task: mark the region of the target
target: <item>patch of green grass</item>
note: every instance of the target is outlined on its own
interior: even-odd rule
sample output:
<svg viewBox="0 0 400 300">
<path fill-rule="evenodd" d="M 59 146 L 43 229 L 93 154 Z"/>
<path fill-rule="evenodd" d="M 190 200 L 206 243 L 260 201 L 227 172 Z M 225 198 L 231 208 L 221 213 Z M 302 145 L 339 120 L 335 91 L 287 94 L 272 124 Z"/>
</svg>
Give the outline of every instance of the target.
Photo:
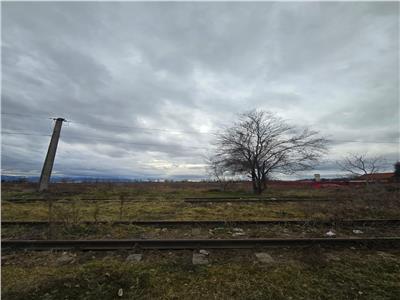
<svg viewBox="0 0 400 300">
<path fill-rule="evenodd" d="M 283 251 L 290 259 L 266 265 L 247 261 L 217 261 L 209 266 L 193 266 L 188 259 L 181 257 L 174 261 L 158 261 L 154 259 L 134 264 L 112 257 L 106 259 L 86 262 L 77 265 L 57 266 L 36 266 L 32 267 L 6 266 L 2 267 L 2 295 L 4 299 L 14 300 L 21 299 L 165 299 L 270 299 L 278 300 L 282 299 L 369 299 L 373 300 L 400 299 L 400 259 L 397 255 L 389 259 L 361 252 L 350 254 L 343 252 L 335 253 L 341 260 L 325 262 L 318 254 L 313 260 L 292 259 L 293 254 Z M 123 297 L 117 297 L 118 289 L 123 289 Z"/>
<path fill-rule="evenodd" d="M 281 218 L 283 214 L 287 217 L 296 217 L 300 218 L 304 215 L 291 203 L 282 203 L 270 204 L 256 203 L 246 204 L 236 203 L 232 204 L 226 203 L 217 203 L 194 205 L 188 204 L 181 201 L 142 201 L 138 202 L 125 202 L 123 208 L 123 219 L 132 220 L 192 220 L 243 219 L 256 219 Z M 55 202 L 53 206 L 53 212 L 54 220 L 64 221 L 67 223 L 85 220 L 94 221 L 94 214 L 96 207 L 93 202 L 85 201 L 79 201 L 74 205 L 72 201 L 68 203 Z M 46 202 L 42 202 L 14 204 L 8 202 L 2 205 L 2 218 L 5 220 L 48 220 L 48 206 Z M 97 220 L 119 220 L 120 205 L 119 202 L 104 202 L 98 204 Z"/>
<path fill-rule="evenodd" d="M 79 220 L 120 220 L 120 202 L 99 202 L 85 201 L 80 199 L 91 198 L 111 199 L 118 200 L 123 195 L 125 199 L 136 198 L 137 202 L 124 201 L 122 212 L 122 219 L 139 220 L 181 220 L 188 219 L 199 220 L 234 219 L 243 220 L 289 218 L 323 219 L 352 218 L 397 218 L 400 207 L 397 190 L 390 191 L 381 187 L 345 189 L 339 191 L 328 189 L 296 188 L 271 188 L 266 190 L 263 196 L 278 197 L 295 197 L 300 198 L 309 197 L 317 199 L 313 202 L 253 203 L 220 203 L 214 203 L 190 204 L 183 201 L 183 197 L 253 196 L 239 185 L 234 189 L 224 192 L 218 191 L 218 185 L 202 183 L 179 183 L 171 184 L 140 183 L 131 185 L 105 184 L 80 186 L 71 184 L 60 185 L 60 190 L 43 194 L 35 192 L 27 192 L 21 187 L 20 195 L 24 196 L 36 194 L 42 197 L 62 196 L 66 203 L 54 202 L 53 208 L 54 214 L 54 219 L 68 222 L 75 222 Z M 7 220 L 48 220 L 48 205 L 47 201 L 30 203 L 13 203 L 5 201 L 2 206 L 2 219 Z M 3 201 L 9 196 L 17 193 L 15 185 L 12 190 L 2 187 Z M 322 197 L 344 199 L 344 201 L 317 201 Z M 61 187 L 69 192 L 64 194 Z"/>
<path fill-rule="evenodd" d="M 2 203 L 1 215 L 3 220 L 48 220 L 48 207 L 47 202 L 37 202 L 16 204 L 8 202 L 4 202 L 6 203 Z"/>
<path fill-rule="evenodd" d="M 4 270 L 2 275 L 6 278 L 6 284 L 2 290 L 2 297 L 5 299 L 49 299 L 118 299 L 118 290 L 122 289 L 123 294 L 121 299 L 148 299 L 145 295 L 153 294 L 152 289 L 156 295 L 157 291 L 150 281 L 150 272 L 131 267 L 127 265 L 122 265 L 115 261 L 94 261 L 82 265 L 77 268 L 66 267 L 57 269 L 36 267 L 28 271 L 22 268 L 18 268 L 14 270 Z M 20 284 L 22 280 L 19 276 L 23 276 L 24 283 L 29 283 L 29 286 L 24 286 Z M 7 279 L 17 280 L 7 286 Z"/>
<path fill-rule="evenodd" d="M 180 201 L 149 201 L 131 202 L 127 201 L 123 204 L 122 219 L 133 220 L 234 220 L 281 219 L 300 218 L 313 219 L 358 218 L 398 218 L 398 204 L 380 203 L 370 205 L 362 200 L 337 203 L 328 201 L 302 202 L 262 203 L 211 203 L 191 204 Z M 53 206 L 53 216 L 55 220 L 69 222 L 104 220 L 120 220 L 120 202 L 101 202 L 81 201 L 77 200 L 68 202 L 55 202 Z M 2 220 L 48 220 L 48 202 L 20 203 L 20 204 L 5 202 L 2 206 Z"/>
</svg>

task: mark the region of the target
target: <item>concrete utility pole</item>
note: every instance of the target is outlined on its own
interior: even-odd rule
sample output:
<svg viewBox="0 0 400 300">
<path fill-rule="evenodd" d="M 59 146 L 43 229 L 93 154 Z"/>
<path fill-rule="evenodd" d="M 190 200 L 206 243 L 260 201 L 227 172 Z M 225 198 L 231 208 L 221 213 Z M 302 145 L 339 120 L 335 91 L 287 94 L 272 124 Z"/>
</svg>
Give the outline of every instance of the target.
<svg viewBox="0 0 400 300">
<path fill-rule="evenodd" d="M 58 119 L 53 119 L 56 121 L 54 127 L 53 132 L 49 146 L 45 161 L 42 170 L 39 185 L 39 191 L 44 191 L 48 189 L 48 187 L 53 166 L 56 152 L 60 135 L 62 124 L 65 120 L 66 119 L 60 118 L 56 118 Z"/>
<path fill-rule="evenodd" d="M 320 174 L 314 174 L 314 178 L 315 182 L 320 182 L 321 181 Z"/>
</svg>

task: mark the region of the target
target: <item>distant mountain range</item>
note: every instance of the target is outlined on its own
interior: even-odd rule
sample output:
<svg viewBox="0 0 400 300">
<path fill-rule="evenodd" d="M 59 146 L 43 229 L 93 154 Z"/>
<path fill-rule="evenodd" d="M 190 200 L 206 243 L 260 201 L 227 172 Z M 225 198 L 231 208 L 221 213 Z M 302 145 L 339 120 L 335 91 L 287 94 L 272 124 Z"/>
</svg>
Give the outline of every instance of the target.
<svg viewBox="0 0 400 300">
<path fill-rule="evenodd" d="M 91 182 L 159 182 L 174 181 L 179 182 L 186 181 L 199 182 L 208 179 L 200 178 L 182 178 L 184 177 L 163 179 L 157 178 L 134 178 L 119 176 L 98 177 L 84 176 L 51 176 L 51 182 L 72 182 L 70 183 Z M 39 176 L 19 176 L 1 175 L 1 182 L 29 182 L 38 183 L 40 178 Z M 339 181 L 348 180 L 349 178 L 340 177 L 336 178 L 321 178 L 321 181 Z M 280 181 L 309 181 L 314 179 L 310 177 L 308 178 L 299 179 L 295 180 L 284 180 L 274 179 Z"/>
<path fill-rule="evenodd" d="M 113 177 L 100 177 L 78 176 L 69 177 L 61 176 L 51 176 L 51 182 L 132 182 L 155 181 L 160 181 L 155 179 L 135 179 L 117 176 Z M 39 182 L 40 176 L 17 176 L 1 175 L 1 182 L 23 182 L 21 181 L 30 182 Z"/>
</svg>

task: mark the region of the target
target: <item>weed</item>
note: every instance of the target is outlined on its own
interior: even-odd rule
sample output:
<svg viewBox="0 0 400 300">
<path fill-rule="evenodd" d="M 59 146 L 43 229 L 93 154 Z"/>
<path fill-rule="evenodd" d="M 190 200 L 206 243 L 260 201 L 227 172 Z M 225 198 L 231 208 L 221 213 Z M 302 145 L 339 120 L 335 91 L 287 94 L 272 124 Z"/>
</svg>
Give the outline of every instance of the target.
<svg viewBox="0 0 400 300">
<path fill-rule="evenodd" d="M 94 205 L 93 216 L 94 222 L 98 223 L 97 222 L 100 220 L 98 219 L 100 212 L 100 207 L 99 202 L 95 201 Z"/>
<path fill-rule="evenodd" d="M 139 264 L 124 263 L 124 258 L 120 258 L 116 255 L 72 265 L 59 266 L 51 263 L 41 266 L 36 263 L 33 267 L 25 267 L 8 265 L 2 267 L 2 298 L 11 300 L 28 299 L 118 299 L 118 290 L 123 289 L 123 295 L 120 299 L 255 299 L 295 299 L 325 299 L 329 300 L 344 299 L 367 299 L 371 300 L 398 299 L 400 294 L 399 276 L 400 272 L 400 258 L 395 255 L 389 260 L 370 252 L 353 252 L 349 250 L 334 251 L 330 255 L 340 257 L 340 261 L 326 261 L 326 249 L 304 249 L 304 252 L 278 250 L 271 255 L 279 260 L 270 266 L 248 261 L 245 257 L 238 261 L 219 260 L 208 266 L 193 266 L 189 258 L 191 254 L 187 253 L 187 259 L 177 257 L 177 262 L 169 260 L 162 262 L 156 256 Z M 312 259 L 308 258 L 309 252 L 318 254 Z M 219 256 L 214 251 L 212 257 Z M 228 257 L 222 253 L 223 257 Z"/>
</svg>

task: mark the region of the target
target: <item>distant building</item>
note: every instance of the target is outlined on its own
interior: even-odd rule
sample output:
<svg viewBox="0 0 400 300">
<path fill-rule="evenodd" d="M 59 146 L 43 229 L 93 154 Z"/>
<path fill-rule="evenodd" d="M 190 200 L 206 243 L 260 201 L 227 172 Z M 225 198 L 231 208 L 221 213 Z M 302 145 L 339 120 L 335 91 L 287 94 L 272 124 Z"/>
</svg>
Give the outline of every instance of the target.
<svg viewBox="0 0 400 300">
<path fill-rule="evenodd" d="M 390 182 L 395 180 L 394 173 L 375 173 L 373 174 L 369 174 L 363 175 L 357 178 L 357 180 L 367 181 L 372 182 Z"/>
</svg>

